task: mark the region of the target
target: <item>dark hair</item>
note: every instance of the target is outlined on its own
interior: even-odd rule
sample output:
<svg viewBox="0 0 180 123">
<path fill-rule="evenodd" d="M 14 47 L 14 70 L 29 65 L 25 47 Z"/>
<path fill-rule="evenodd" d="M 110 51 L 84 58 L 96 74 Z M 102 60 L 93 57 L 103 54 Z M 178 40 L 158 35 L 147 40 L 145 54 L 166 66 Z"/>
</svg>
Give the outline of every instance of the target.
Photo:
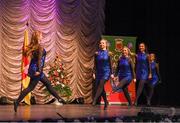
<svg viewBox="0 0 180 123">
<path fill-rule="evenodd" d="M 148 49 L 147 45 L 143 42 L 140 42 L 138 46 L 138 52 L 140 52 L 139 49 L 140 44 L 144 44 L 145 48 L 145 53 L 148 53 Z"/>
<path fill-rule="evenodd" d="M 150 55 L 154 55 L 154 61 L 157 62 L 158 62 L 157 57 L 158 56 L 154 53 L 150 53 L 149 56 L 150 58 Z"/>
</svg>

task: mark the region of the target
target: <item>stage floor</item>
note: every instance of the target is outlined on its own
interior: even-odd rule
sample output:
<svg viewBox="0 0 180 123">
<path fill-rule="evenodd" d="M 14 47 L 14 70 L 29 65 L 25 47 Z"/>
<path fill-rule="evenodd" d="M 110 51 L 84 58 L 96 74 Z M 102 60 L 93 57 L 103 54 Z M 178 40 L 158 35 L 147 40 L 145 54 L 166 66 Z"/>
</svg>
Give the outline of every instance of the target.
<svg viewBox="0 0 180 123">
<path fill-rule="evenodd" d="M 25 122 L 30 121 L 34 122 L 37 121 L 41 122 L 46 121 L 58 121 L 56 122 L 63 121 L 82 121 L 80 120 L 89 121 L 101 121 L 106 121 L 104 120 L 113 121 L 127 119 L 136 120 L 135 117 L 146 117 L 146 115 L 150 115 L 153 114 L 153 117 L 158 116 L 162 118 L 168 118 L 172 120 L 171 118 L 175 117 L 177 119 L 173 119 L 180 122 L 179 118 L 180 114 L 180 108 L 168 107 L 145 107 L 139 106 L 137 107 L 133 106 L 131 107 L 119 105 L 109 105 L 107 109 L 108 110 L 103 110 L 104 105 L 100 105 L 94 106 L 86 104 L 83 105 L 75 104 L 57 105 L 51 104 L 47 104 L 49 105 L 30 105 L 32 106 L 23 105 L 19 106 L 16 114 L 13 109 L 13 105 L 0 105 L 0 121 L 23 121 Z M 142 114 L 145 113 L 149 113 L 150 111 L 150 114 Z"/>
</svg>

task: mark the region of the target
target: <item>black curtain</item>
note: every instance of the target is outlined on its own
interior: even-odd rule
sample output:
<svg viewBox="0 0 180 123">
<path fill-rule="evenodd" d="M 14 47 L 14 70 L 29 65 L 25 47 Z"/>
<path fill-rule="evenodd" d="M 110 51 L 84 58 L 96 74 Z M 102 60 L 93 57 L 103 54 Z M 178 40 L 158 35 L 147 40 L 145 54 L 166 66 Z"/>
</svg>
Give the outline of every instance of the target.
<svg viewBox="0 0 180 123">
<path fill-rule="evenodd" d="M 149 52 L 153 52 L 157 55 L 157 59 L 160 65 L 160 71 L 162 78 L 162 84 L 156 88 L 155 93 L 153 99 L 157 104 L 164 105 L 168 105 L 175 106 L 180 105 L 180 98 L 179 94 L 180 90 L 180 72 L 178 59 L 180 58 L 179 52 L 180 47 L 178 44 L 180 32 L 179 24 L 180 22 L 179 16 L 180 16 L 179 12 L 180 8 L 178 4 L 174 1 L 162 0 L 164 1 L 156 0 L 122 0 L 124 1 L 118 0 L 106 0 L 105 15 L 106 16 L 105 21 L 105 28 L 104 35 L 115 35 L 134 36 L 138 36 L 137 42 L 137 46 L 141 42 L 145 42 L 148 46 Z"/>
</svg>

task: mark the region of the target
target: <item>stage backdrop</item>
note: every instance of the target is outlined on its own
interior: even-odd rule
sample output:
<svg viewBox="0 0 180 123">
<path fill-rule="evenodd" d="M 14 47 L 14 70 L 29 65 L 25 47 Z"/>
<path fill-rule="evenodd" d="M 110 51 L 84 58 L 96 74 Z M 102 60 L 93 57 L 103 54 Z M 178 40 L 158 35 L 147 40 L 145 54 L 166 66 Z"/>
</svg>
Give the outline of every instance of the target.
<svg viewBox="0 0 180 123">
<path fill-rule="evenodd" d="M 112 65 L 113 71 L 116 69 L 117 63 L 118 60 L 121 55 L 121 51 L 123 47 L 123 46 L 127 46 L 131 51 L 131 52 L 135 52 L 136 42 L 136 37 L 122 36 L 104 36 L 106 35 L 102 36 L 103 38 L 108 40 L 108 43 L 109 47 L 108 45 L 109 50 L 113 53 L 112 61 Z M 127 101 L 125 97 L 124 98 L 124 94 L 120 89 L 119 92 L 114 93 L 110 93 L 112 90 L 112 85 L 110 81 L 108 81 L 105 86 L 105 91 L 106 89 L 108 99 L 110 104 L 127 104 Z M 132 81 L 130 85 L 129 84 L 128 88 L 132 102 L 134 102 L 135 98 L 135 83 Z"/>
<path fill-rule="evenodd" d="M 21 70 L 22 52 L 22 48 L 24 40 L 24 33 L 27 28 L 30 37 L 29 38 L 30 40 L 31 35 L 34 30 L 39 30 L 43 32 L 43 38 L 42 43 L 47 52 L 46 65 L 54 61 L 57 54 L 60 57 L 65 65 L 65 68 L 70 79 L 69 85 L 72 90 L 72 98 L 85 97 L 85 103 L 89 103 L 92 102 L 91 93 L 92 95 L 92 70 L 94 61 L 93 56 L 98 47 L 98 42 L 100 39 L 104 29 L 104 20 L 105 16 L 104 14 L 105 0 L 0 0 L 0 97 L 5 96 L 12 100 L 17 98 L 20 92 L 21 88 Z M 40 87 L 41 87 L 42 83 L 39 83 L 35 89 L 32 93 L 36 100 L 37 104 L 43 104 L 50 100 Z M 26 26 L 27 22 L 30 23 L 28 27 Z"/>
</svg>

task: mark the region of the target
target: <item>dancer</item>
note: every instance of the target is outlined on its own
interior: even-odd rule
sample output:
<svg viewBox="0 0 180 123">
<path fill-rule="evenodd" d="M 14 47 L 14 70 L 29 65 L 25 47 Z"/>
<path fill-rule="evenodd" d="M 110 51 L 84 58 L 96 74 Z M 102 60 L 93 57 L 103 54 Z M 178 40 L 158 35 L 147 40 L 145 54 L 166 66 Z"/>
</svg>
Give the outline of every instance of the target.
<svg viewBox="0 0 180 123">
<path fill-rule="evenodd" d="M 95 72 L 95 81 L 97 85 L 97 87 L 96 91 L 93 101 L 93 103 L 91 104 L 96 105 L 98 99 L 102 96 L 104 100 L 105 104 L 104 106 L 104 110 L 108 109 L 107 108 L 108 103 L 105 90 L 104 91 L 104 86 L 107 81 L 108 81 L 110 77 L 112 72 L 111 67 L 111 54 L 107 49 L 107 40 L 103 39 L 100 42 L 99 46 L 99 50 L 95 53 L 95 60 L 94 58 L 95 62 L 94 64 Z"/>
<path fill-rule="evenodd" d="M 139 46 L 139 51 L 136 57 L 136 77 L 138 86 L 137 89 L 137 93 L 134 105 L 137 105 L 138 104 L 138 100 L 144 88 L 144 84 L 146 83 L 147 85 L 148 79 L 152 78 L 151 70 L 149 62 L 148 57 L 149 56 L 147 52 L 147 46 L 146 48 L 145 43 L 140 43 Z"/>
<path fill-rule="evenodd" d="M 17 100 L 14 101 L 14 111 L 17 112 L 17 108 L 19 104 L 23 99 L 26 95 L 34 89 L 40 80 L 44 85 L 45 85 L 50 93 L 56 98 L 57 98 L 60 103 L 65 103 L 65 101 L 60 97 L 59 96 L 53 88 L 50 81 L 48 79 L 43 72 L 44 63 L 45 63 L 46 52 L 44 48 L 42 47 L 40 43 L 42 38 L 42 32 L 38 31 L 34 31 L 32 35 L 30 44 L 28 46 L 27 50 L 26 50 L 24 55 L 32 57 L 31 58 L 31 59 L 28 71 L 28 75 L 30 78 L 30 82 L 27 88 L 22 91 L 19 96 Z"/>
<path fill-rule="evenodd" d="M 119 81 L 117 85 L 116 84 L 116 88 L 112 91 L 115 92 L 120 88 L 122 88 L 123 91 L 126 98 L 128 102 L 128 105 L 131 106 L 132 104 L 132 103 L 128 90 L 128 86 L 132 81 L 132 80 L 136 81 L 134 68 L 134 64 L 130 56 L 130 51 L 127 47 L 123 47 L 122 52 L 122 56 L 119 58 L 117 67 L 115 73 L 115 77 L 112 78 L 115 80 L 117 75 L 119 80 Z"/>
<path fill-rule="evenodd" d="M 159 83 L 161 83 L 161 79 L 159 71 L 159 65 L 156 61 L 156 57 L 154 53 L 150 53 L 152 54 L 149 54 L 150 67 L 151 67 L 152 74 L 152 78 L 150 79 L 148 85 L 149 83 L 149 93 L 147 97 L 147 105 L 150 106 L 151 104 L 151 99 L 153 95 L 154 91 L 154 87 Z"/>
</svg>

